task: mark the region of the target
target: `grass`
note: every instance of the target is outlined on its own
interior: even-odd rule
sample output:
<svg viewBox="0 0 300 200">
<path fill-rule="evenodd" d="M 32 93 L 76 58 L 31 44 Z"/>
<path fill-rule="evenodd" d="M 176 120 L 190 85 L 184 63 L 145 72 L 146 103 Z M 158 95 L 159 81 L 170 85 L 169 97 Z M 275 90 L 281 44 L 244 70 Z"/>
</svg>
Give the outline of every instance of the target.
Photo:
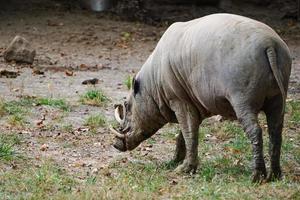
<svg viewBox="0 0 300 200">
<path fill-rule="evenodd" d="M 1 168 L 1 161 L 13 160 L 16 156 L 16 145 L 20 143 L 20 139 L 14 136 L 10 136 L 4 140 L 0 138 L 0 145 L 5 142 L 5 151 L 8 159 L 0 158 L 0 199 L 124 199 L 228 199 L 299 199 L 300 193 L 300 178 L 297 170 L 300 168 L 300 141 L 298 121 L 299 107 L 299 100 L 294 100 L 287 103 L 287 112 L 283 134 L 282 159 L 283 180 L 259 185 L 250 182 L 252 155 L 250 142 L 238 122 L 213 122 L 205 119 L 199 130 L 200 134 L 199 141 L 199 168 L 195 175 L 188 175 L 176 174 L 173 170 L 176 166 L 167 160 L 174 152 L 161 150 L 156 148 L 174 145 L 175 135 L 178 130 L 177 126 L 166 126 L 166 131 L 146 141 L 144 145 L 155 144 L 149 154 L 145 156 L 142 151 L 134 151 L 127 154 L 119 154 L 115 156 L 108 166 L 101 167 L 97 174 L 92 174 L 87 166 L 77 169 L 73 168 L 66 172 L 63 168 L 69 168 L 69 163 L 62 167 L 50 160 L 36 160 L 29 162 L 19 162 L 18 167 L 14 169 Z M 84 124 L 93 130 L 105 126 L 106 120 L 104 116 L 97 114 L 88 116 Z M 268 134 L 264 128 L 265 157 L 269 168 L 268 143 Z M 65 148 L 72 149 L 79 147 L 64 139 Z M 65 124 L 65 130 L 71 130 L 72 126 Z M 12 114 L 18 109 L 10 109 Z M 265 119 L 261 118 L 261 123 L 265 124 Z M 0 110 L 6 110 L 2 108 L 0 103 Z"/>
<path fill-rule="evenodd" d="M 287 103 L 287 108 L 288 112 L 290 115 L 290 121 L 292 124 L 296 124 L 300 125 L 300 100 L 292 100 Z"/>
<path fill-rule="evenodd" d="M 8 144 L 2 141 L 0 141 L 0 161 L 1 159 L 6 160 L 12 160 L 13 156 L 14 158 L 15 153 L 11 144 Z"/>
<path fill-rule="evenodd" d="M 39 97 L 35 98 L 31 97 L 25 97 L 17 100 L 8 101 L 4 101 L 2 98 L 0 101 L 0 112 L 1 116 L 7 115 L 26 114 L 28 111 L 28 109 L 34 106 L 41 106 L 41 105 L 53 107 L 60 109 L 64 111 L 70 111 L 70 107 L 66 102 L 64 99 L 44 98 Z"/>
<path fill-rule="evenodd" d="M 82 104 L 96 106 L 101 106 L 103 105 L 109 100 L 101 90 L 96 90 L 92 89 L 94 90 L 88 90 L 85 94 L 80 97 L 80 101 Z"/>
<path fill-rule="evenodd" d="M 135 159 L 125 157 L 117 158 L 106 167 L 100 169 L 98 174 L 87 173 L 87 175 L 77 178 L 78 173 L 72 173 L 72 175 L 62 169 L 62 167 L 50 161 L 42 161 L 39 167 L 30 166 L 25 165 L 16 170 L 0 171 L 0 199 L 83 199 L 203 199 L 298 199 L 300 188 L 299 180 L 296 179 L 297 175 L 292 171 L 288 169 L 291 165 L 283 164 L 284 179 L 280 181 L 260 185 L 252 184 L 250 180 L 251 168 L 251 147 L 244 133 L 239 125 L 235 122 L 225 122 L 213 124 L 205 122 L 199 132 L 203 135 L 200 145 L 199 152 L 200 165 L 197 173 L 193 175 L 186 175 L 176 174 L 173 170 L 175 166 L 170 167 L 167 160 L 162 160 L 158 154 L 155 158 L 150 155 L 143 156 L 141 152 L 137 151 L 132 152 Z M 290 144 L 286 144 L 283 148 L 283 163 L 291 163 L 290 156 L 298 150 L 299 141 L 293 139 Z M 91 115 L 85 123 L 95 127 L 104 125 L 105 121 L 101 115 Z M 229 139 L 225 141 L 221 140 L 216 141 L 211 138 L 215 130 L 217 135 L 230 135 Z M 174 139 L 174 137 L 161 135 L 163 139 Z M 295 161 L 294 165 L 297 165 L 296 157 L 292 157 Z M 172 126 L 168 128 L 176 130 L 176 127 Z M 170 152 L 158 152 L 160 154 Z M 86 172 L 87 168 L 81 169 Z M 150 139 L 150 143 L 154 142 Z"/>
<path fill-rule="evenodd" d="M 9 116 L 7 121 L 9 125 L 19 127 L 23 127 L 23 126 L 25 122 L 25 118 L 23 114 L 14 114 Z"/>
<path fill-rule="evenodd" d="M 63 124 L 61 128 L 62 131 L 67 132 L 71 132 L 73 129 L 74 128 L 73 125 L 68 123 L 69 124 Z"/>
<path fill-rule="evenodd" d="M 23 114 L 27 111 L 26 108 L 27 106 L 28 108 L 28 104 L 22 99 L 18 101 L 15 100 L 6 102 L 2 99 L 1 98 L 0 109 L 1 116 L 8 115 Z"/>
<path fill-rule="evenodd" d="M 0 199 L 50 199 L 54 196 L 59 197 L 59 199 L 64 199 L 63 196 L 68 193 L 70 193 L 76 182 L 75 179 L 65 174 L 63 170 L 52 162 L 48 161 L 43 161 L 40 167 L 34 167 L 34 165 L 25 164 L 25 167 L 15 170 L 0 171 Z"/>
<path fill-rule="evenodd" d="M 34 103 L 37 105 L 43 105 L 52 107 L 57 108 L 64 111 L 70 111 L 70 105 L 66 103 L 67 102 L 63 99 L 46 98 L 38 98 L 34 100 Z"/>
<path fill-rule="evenodd" d="M 96 132 L 97 129 L 104 126 L 106 124 L 106 120 L 104 116 L 100 114 L 96 114 L 94 115 L 90 115 L 85 121 L 84 125 L 88 126 L 91 130 L 92 132 Z"/>
<path fill-rule="evenodd" d="M 121 39 L 126 42 L 127 42 L 131 39 L 132 35 L 131 33 L 127 32 L 122 32 L 121 35 Z"/>
<path fill-rule="evenodd" d="M 39 167 L 32 167 L 26 166 L 17 170 L 10 170 L 0 173 L 0 198 L 3 199 L 111 199 L 296 199 L 299 194 L 300 185 L 288 179 L 268 184 L 258 185 L 252 184 L 248 179 L 249 174 L 248 169 L 241 167 L 237 167 L 229 160 L 224 163 L 223 159 L 218 157 L 209 161 L 205 161 L 197 174 L 190 176 L 177 175 L 173 171 L 166 168 L 164 164 L 156 160 L 138 162 L 126 160 L 120 160 L 101 170 L 100 174 L 87 176 L 82 180 L 78 180 L 74 175 L 70 175 L 59 166 L 51 161 L 42 161 Z M 216 167 L 216 164 L 221 166 Z"/>
<path fill-rule="evenodd" d="M 35 97 L 24 97 L 17 100 L 8 101 L 4 101 L 2 98 L 0 101 L 0 116 L 2 117 L 7 116 L 7 123 L 12 126 L 21 127 L 25 126 L 26 120 L 26 116 L 34 106 L 47 106 L 56 108 L 65 111 L 70 111 L 70 106 L 64 99 L 60 99 Z"/>
<path fill-rule="evenodd" d="M 0 137 L 0 160 L 3 160 L 8 161 L 12 160 L 17 157 L 18 154 L 17 153 L 14 147 L 16 146 L 14 145 L 19 145 L 21 142 L 20 138 L 18 135 L 12 134 L 1 134 Z"/>
<path fill-rule="evenodd" d="M 124 85 L 126 86 L 128 90 L 130 90 L 132 86 L 132 82 L 133 78 L 132 76 L 128 75 L 124 81 Z"/>
</svg>

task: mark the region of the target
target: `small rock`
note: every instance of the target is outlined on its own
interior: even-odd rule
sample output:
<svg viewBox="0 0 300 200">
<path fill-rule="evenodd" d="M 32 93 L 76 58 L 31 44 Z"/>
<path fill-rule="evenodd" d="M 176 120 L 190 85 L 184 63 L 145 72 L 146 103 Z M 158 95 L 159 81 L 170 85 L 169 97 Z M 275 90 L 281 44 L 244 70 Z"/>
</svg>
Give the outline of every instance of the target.
<svg viewBox="0 0 300 200">
<path fill-rule="evenodd" d="M 99 170 L 97 168 L 93 168 L 91 171 L 92 174 L 98 174 Z"/>
<path fill-rule="evenodd" d="M 177 185 L 178 183 L 178 181 L 174 179 L 173 178 L 170 182 L 171 185 Z"/>
<path fill-rule="evenodd" d="M 86 165 L 87 164 L 82 161 L 77 161 L 74 163 L 74 167 L 85 167 Z"/>
<path fill-rule="evenodd" d="M 224 121 L 224 119 L 221 115 L 218 115 L 211 117 L 212 119 L 218 122 L 220 122 Z"/>
<path fill-rule="evenodd" d="M 39 75 L 44 75 L 45 74 L 44 71 L 42 71 L 38 69 L 33 69 L 32 74 Z"/>
<path fill-rule="evenodd" d="M 46 144 L 43 144 L 40 148 L 41 151 L 45 151 L 50 147 Z"/>
<path fill-rule="evenodd" d="M 4 70 L 6 69 L 1 69 L 0 72 L 0 77 L 13 78 L 15 78 L 20 75 L 19 72 Z"/>
<path fill-rule="evenodd" d="M 34 60 L 35 54 L 36 56 L 36 51 L 32 48 L 29 42 L 24 38 L 20 36 L 16 36 L 10 44 L 4 53 L 4 58 L 7 62 L 16 61 L 16 62 L 32 64 Z"/>
<path fill-rule="evenodd" d="M 87 166 L 88 167 L 92 167 L 92 163 L 88 163 Z"/>
<path fill-rule="evenodd" d="M 98 83 L 99 81 L 99 79 L 95 78 L 91 79 L 89 79 L 82 82 L 83 85 L 85 85 L 89 84 L 94 85 Z"/>
</svg>

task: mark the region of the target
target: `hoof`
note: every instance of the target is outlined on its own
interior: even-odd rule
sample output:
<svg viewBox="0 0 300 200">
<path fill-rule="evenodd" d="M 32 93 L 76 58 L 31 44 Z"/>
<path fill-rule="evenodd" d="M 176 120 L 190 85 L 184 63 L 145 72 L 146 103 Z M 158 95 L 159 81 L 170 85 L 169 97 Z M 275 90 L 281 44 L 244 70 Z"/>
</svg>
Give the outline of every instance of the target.
<svg viewBox="0 0 300 200">
<path fill-rule="evenodd" d="M 271 170 L 268 174 L 266 181 L 268 182 L 277 181 L 275 180 L 280 180 L 282 176 L 281 171 L 282 170 L 278 169 L 276 170 Z"/>
<path fill-rule="evenodd" d="M 178 165 L 179 164 L 183 163 L 184 157 L 183 159 L 179 157 L 174 157 L 170 162 Z"/>
<path fill-rule="evenodd" d="M 257 169 L 253 172 L 252 177 L 252 182 L 255 183 L 261 183 L 265 180 L 267 175 L 266 170 L 265 168 L 261 169 Z"/>
<path fill-rule="evenodd" d="M 175 170 L 176 173 L 192 173 L 192 174 L 196 173 L 197 168 L 197 164 L 189 164 L 184 162 L 184 163 L 178 166 Z"/>
</svg>

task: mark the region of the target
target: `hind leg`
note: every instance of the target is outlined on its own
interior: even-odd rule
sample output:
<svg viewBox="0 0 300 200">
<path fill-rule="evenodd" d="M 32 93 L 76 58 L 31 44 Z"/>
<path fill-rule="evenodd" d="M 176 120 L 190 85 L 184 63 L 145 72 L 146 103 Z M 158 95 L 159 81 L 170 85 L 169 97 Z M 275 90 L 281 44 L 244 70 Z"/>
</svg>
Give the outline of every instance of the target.
<svg viewBox="0 0 300 200">
<path fill-rule="evenodd" d="M 238 119 L 251 142 L 253 155 L 253 167 L 252 182 L 261 182 L 266 176 L 266 169 L 263 154 L 263 145 L 262 130 L 258 122 L 257 114 L 253 111 L 247 106 L 240 104 L 234 105 L 234 109 L 236 113 Z"/>
<path fill-rule="evenodd" d="M 265 102 L 264 111 L 266 115 L 268 127 L 269 137 L 269 152 L 271 164 L 271 168 L 267 178 L 267 181 L 271 181 L 282 178 L 281 177 L 280 158 L 281 149 L 282 137 L 282 132 L 284 117 L 283 113 L 281 112 L 282 108 L 282 101 L 281 96 L 277 96 Z"/>
</svg>

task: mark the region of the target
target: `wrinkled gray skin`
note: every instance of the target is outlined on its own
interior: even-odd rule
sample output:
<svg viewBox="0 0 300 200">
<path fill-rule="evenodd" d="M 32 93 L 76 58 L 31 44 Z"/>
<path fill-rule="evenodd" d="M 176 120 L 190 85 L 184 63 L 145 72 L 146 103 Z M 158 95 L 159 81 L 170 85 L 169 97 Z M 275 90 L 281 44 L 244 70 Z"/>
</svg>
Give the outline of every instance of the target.
<svg viewBox="0 0 300 200">
<path fill-rule="evenodd" d="M 291 68 L 291 58 L 288 47 L 282 40 L 271 28 L 264 24 L 254 20 L 240 16 L 228 14 L 214 14 L 187 22 L 173 23 L 164 34 L 155 49 L 140 70 L 133 81 L 133 88 L 128 99 L 124 104 L 126 109 L 122 111 L 122 106 L 116 106 L 122 121 L 119 130 L 124 137 L 117 137 L 115 147 L 122 151 L 131 150 L 137 147 L 141 142 L 150 137 L 165 124 L 169 122 L 178 122 L 182 131 L 177 138 L 177 143 L 174 161 L 180 163 L 176 170 L 180 172 L 195 172 L 198 164 L 197 156 L 198 138 L 198 129 L 203 119 L 214 115 L 220 115 L 226 118 L 238 119 L 252 144 L 254 165 L 252 179 L 255 183 L 265 179 L 269 181 L 280 178 L 281 174 L 280 163 L 280 154 L 285 101 Z M 263 147 L 262 130 L 258 122 L 258 114 L 261 110 L 266 114 L 269 133 L 270 158 L 271 162 L 270 172 L 267 176 L 263 153 Z"/>
</svg>

